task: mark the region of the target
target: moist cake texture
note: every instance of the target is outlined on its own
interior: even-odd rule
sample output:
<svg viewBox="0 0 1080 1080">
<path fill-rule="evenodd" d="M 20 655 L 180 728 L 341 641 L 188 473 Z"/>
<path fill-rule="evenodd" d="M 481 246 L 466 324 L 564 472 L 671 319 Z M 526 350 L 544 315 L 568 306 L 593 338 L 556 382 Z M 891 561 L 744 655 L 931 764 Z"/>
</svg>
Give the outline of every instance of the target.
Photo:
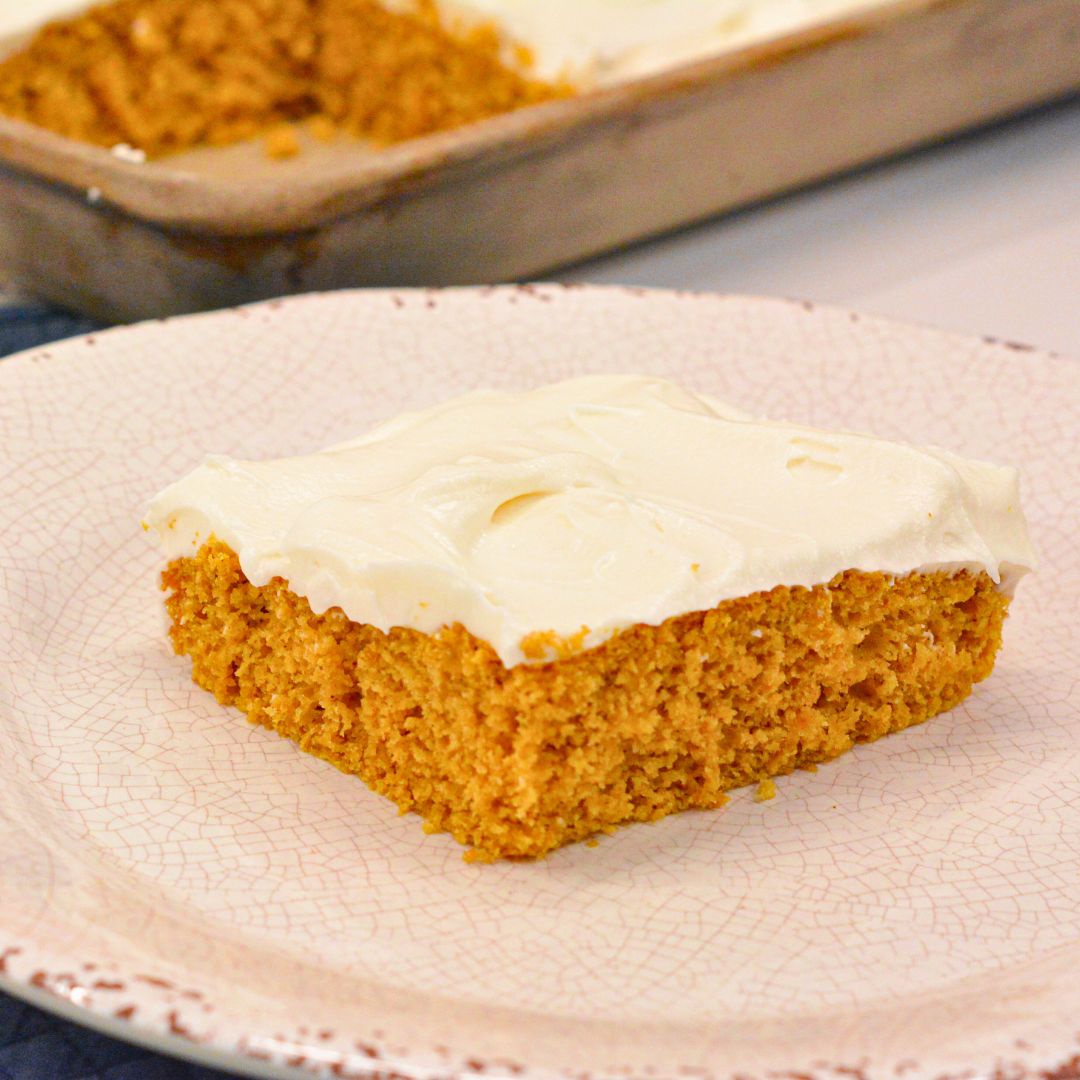
<svg viewBox="0 0 1080 1080">
<path fill-rule="evenodd" d="M 0 113 L 77 139 L 106 146 L 129 145 L 152 157 L 196 146 L 216 146 L 262 134 L 270 157 L 290 157 L 301 149 L 298 122 L 319 140 L 343 133 L 385 144 L 459 126 L 584 89 L 674 67 L 681 62 L 736 48 L 874 4 L 874 0 L 559 0 L 243 0 L 121 0 L 93 5 L 73 0 L 29 0 L 0 13 L 0 34 L 41 27 L 24 48 L 0 65 Z M 66 17 L 40 27 L 50 15 Z"/>
<path fill-rule="evenodd" d="M 382 145 L 453 128 L 570 93 L 569 86 L 535 79 L 491 24 L 458 26 L 444 17 L 431 0 L 389 6 L 374 0 L 115 0 L 42 28 L 24 48 L 0 63 L 0 113 L 82 141 L 107 146 L 130 144 L 151 158 L 197 146 L 219 146 L 265 134 L 270 156 L 287 156 L 299 146 L 293 125 L 304 125 L 316 139 L 328 139 L 341 132 Z"/>
<path fill-rule="evenodd" d="M 350 774 L 469 847 L 472 858 L 533 857 L 625 822 L 721 805 L 729 789 L 808 767 L 953 707 L 992 669 L 1012 590 L 1033 559 L 1017 497 L 1015 471 L 861 436 L 758 420 L 654 378 L 610 376 L 576 380 L 524 394 L 475 394 L 377 426 L 366 436 L 305 458 L 260 463 L 214 458 L 156 497 L 146 518 L 171 559 L 163 577 L 174 648 L 192 660 L 194 679 L 219 699 Z"/>
<path fill-rule="evenodd" d="M 218 699 L 343 770 L 424 820 L 427 831 L 449 831 L 475 858 L 534 857 L 624 822 L 656 820 L 677 811 L 722 806 L 727 790 L 833 758 L 855 745 L 916 724 L 957 704 L 991 671 L 1008 602 L 986 574 L 915 574 L 900 578 L 850 571 L 815 589 L 779 587 L 650 626 L 636 626 L 577 656 L 540 665 L 505 667 L 491 648 L 457 624 L 433 635 L 399 627 L 388 632 L 352 622 L 336 607 L 319 616 L 279 578 L 260 588 L 248 583 L 231 548 L 211 540 L 193 557 L 173 561 L 163 576 L 174 648 L 192 659 L 194 679 Z"/>
</svg>

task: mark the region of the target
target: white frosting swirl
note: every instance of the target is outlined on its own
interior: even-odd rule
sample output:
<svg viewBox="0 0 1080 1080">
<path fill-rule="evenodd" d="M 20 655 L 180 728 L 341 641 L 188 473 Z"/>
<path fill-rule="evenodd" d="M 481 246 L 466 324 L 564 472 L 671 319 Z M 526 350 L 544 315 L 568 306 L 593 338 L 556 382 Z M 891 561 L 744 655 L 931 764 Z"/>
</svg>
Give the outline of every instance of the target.
<svg viewBox="0 0 1080 1080">
<path fill-rule="evenodd" d="M 319 612 L 338 605 L 352 620 L 381 627 L 407 626 L 429 633 L 456 621 L 492 645 L 506 666 L 524 662 L 523 639 L 540 632 L 570 640 L 586 626 L 582 644 L 591 648 L 630 624 L 648 624 L 781 584 L 813 586 L 848 568 L 899 575 L 918 570 L 966 568 L 986 571 L 1007 591 L 1035 563 L 1018 497 L 1017 471 L 859 434 L 829 433 L 791 424 L 758 420 L 660 379 L 628 375 L 585 377 L 518 394 L 478 391 L 426 411 L 405 413 L 354 440 L 312 455 L 258 463 L 215 456 L 154 498 L 146 518 L 170 558 L 191 554 L 213 534 L 236 550 L 246 577 L 259 586 L 280 575 Z"/>
</svg>

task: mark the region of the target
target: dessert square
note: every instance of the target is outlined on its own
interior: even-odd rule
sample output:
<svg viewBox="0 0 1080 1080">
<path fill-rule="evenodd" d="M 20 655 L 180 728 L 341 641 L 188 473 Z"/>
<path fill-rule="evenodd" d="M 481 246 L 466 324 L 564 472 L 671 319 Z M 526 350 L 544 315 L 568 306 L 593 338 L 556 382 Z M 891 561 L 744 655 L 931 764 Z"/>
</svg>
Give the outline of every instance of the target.
<svg viewBox="0 0 1080 1080">
<path fill-rule="evenodd" d="M 477 860 L 536 856 L 627 822 L 720 806 L 733 788 L 807 767 L 950 709 L 991 672 L 1012 590 L 1033 561 L 1012 470 L 864 436 L 759 420 L 663 381 L 634 375 L 577 379 L 519 395 L 481 392 L 392 420 L 358 439 L 307 457 L 260 463 L 215 457 L 157 497 L 146 519 L 171 558 L 163 577 L 174 649 L 192 659 L 194 680 L 218 698 L 423 817 L 427 831 L 449 831 Z"/>
</svg>

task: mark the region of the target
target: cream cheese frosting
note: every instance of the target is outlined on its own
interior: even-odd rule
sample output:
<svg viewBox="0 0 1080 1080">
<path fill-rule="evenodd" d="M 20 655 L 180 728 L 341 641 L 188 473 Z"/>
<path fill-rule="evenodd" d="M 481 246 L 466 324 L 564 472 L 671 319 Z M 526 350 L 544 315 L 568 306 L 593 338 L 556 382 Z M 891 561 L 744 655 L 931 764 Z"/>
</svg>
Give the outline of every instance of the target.
<svg viewBox="0 0 1080 1080">
<path fill-rule="evenodd" d="M 487 17 L 510 37 L 530 47 L 535 56 L 535 73 L 546 78 L 566 78 L 576 83 L 601 85 L 655 72 L 685 62 L 759 42 L 851 12 L 880 5 L 880 0 L 441 0 L 443 9 L 468 19 Z"/>
<path fill-rule="evenodd" d="M 425 411 L 404 413 L 358 438 L 310 455 L 261 462 L 214 456 L 154 498 L 145 519 L 170 558 L 192 555 L 212 535 L 234 548 L 247 579 L 260 586 L 279 575 L 319 613 L 337 605 L 355 622 L 433 632 L 456 622 L 491 644 L 507 667 L 526 661 L 523 641 L 540 633 L 592 647 L 635 622 L 649 624 L 778 585 L 817 586 L 845 569 L 901 574 L 942 569 L 984 570 L 1007 592 L 1034 563 L 1014 470 L 864 435 L 761 420 L 655 377 L 606 375 L 580 378 L 521 393 L 479 390 Z"/>
<path fill-rule="evenodd" d="M 22 35 L 35 29 L 49 20 L 73 15 L 91 6 L 86 0 L 5 0 L 0 0 L 0 39 L 10 36 Z"/>
</svg>

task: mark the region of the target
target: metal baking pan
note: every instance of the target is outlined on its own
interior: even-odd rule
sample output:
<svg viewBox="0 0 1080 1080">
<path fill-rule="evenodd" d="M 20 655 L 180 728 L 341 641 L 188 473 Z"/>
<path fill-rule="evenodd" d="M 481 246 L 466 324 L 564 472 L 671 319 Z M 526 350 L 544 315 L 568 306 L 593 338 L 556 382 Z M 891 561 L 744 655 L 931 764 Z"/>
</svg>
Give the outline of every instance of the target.
<svg viewBox="0 0 1080 1080">
<path fill-rule="evenodd" d="M 884 0 L 880 5 L 831 22 L 611 87 L 373 152 L 358 142 L 313 143 L 296 159 L 270 162 L 259 144 L 200 150 L 141 164 L 0 116 L 0 272 L 26 290 L 100 318 L 124 321 L 235 304 L 286 293 L 348 286 L 478 283 L 535 276 L 558 266 L 743 205 L 1080 90 L 1080 4 L 1075 0 Z"/>
</svg>

